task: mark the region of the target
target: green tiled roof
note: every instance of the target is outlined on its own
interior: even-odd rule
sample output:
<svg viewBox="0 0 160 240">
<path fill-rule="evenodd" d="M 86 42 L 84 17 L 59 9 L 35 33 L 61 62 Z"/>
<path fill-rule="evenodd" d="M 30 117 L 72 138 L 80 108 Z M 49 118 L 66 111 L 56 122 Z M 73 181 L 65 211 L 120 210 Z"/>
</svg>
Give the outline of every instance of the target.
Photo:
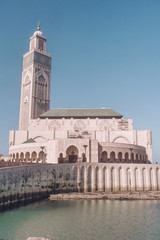
<svg viewBox="0 0 160 240">
<path fill-rule="evenodd" d="M 63 109 L 55 108 L 48 111 L 41 115 L 40 114 L 40 118 L 72 118 L 70 117 L 77 118 L 87 118 L 85 117 L 94 118 L 110 118 L 114 117 L 116 118 L 120 118 L 124 117 L 120 114 L 111 109 L 107 108 L 67 108 Z"/>
<path fill-rule="evenodd" d="M 23 144 L 28 143 L 35 143 L 34 139 L 31 138 L 26 141 L 22 143 L 25 143 Z"/>
</svg>

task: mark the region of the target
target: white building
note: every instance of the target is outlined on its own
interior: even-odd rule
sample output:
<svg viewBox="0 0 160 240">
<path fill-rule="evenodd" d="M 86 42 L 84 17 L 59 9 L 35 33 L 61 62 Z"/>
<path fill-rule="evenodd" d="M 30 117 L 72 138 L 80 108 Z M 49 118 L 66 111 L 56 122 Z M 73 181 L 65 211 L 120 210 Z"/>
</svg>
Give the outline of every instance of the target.
<svg viewBox="0 0 160 240">
<path fill-rule="evenodd" d="M 133 130 L 132 119 L 124 119 L 122 115 L 111 109 L 104 108 L 96 109 L 50 109 L 50 87 L 51 65 L 51 55 L 46 52 L 46 39 L 40 30 L 40 25 L 37 30 L 30 39 L 30 48 L 23 58 L 23 66 L 21 90 L 20 119 L 19 117 L 19 130 L 14 130 L 10 131 L 9 142 L 9 156 L 12 161 L 25 161 L 55 163 L 96 162 L 119 163 L 152 163 L 152 143 L 150 130 Z"/>
</svg>

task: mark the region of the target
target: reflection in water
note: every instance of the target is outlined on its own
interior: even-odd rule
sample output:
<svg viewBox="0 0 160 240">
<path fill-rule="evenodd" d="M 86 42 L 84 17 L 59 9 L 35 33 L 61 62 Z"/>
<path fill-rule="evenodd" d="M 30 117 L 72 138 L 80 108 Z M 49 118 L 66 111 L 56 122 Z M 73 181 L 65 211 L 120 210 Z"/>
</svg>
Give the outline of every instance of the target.
<svg viewBox="0 0 160 240">
<path fill-rule="evenodd" d="M 0 238 L 19 240 L 24 240 L 31 236 L 40 236 L 47 237 L 53 240 L 86 240 L 121 239 L 125 240 L 132 239 L 132 240 L 136 239 L 146 240 L 159 239 L 160 233 L 159 225 L 160 219 L 160 201 L 148 201 L 138 200 L 134 201 L 104 200 L 71 200 L 69 201 L 43 201 L 39 203 L 35 203 L 28 206 L 23 207 L 6 212 L 0 214 Z"/>
</svg>

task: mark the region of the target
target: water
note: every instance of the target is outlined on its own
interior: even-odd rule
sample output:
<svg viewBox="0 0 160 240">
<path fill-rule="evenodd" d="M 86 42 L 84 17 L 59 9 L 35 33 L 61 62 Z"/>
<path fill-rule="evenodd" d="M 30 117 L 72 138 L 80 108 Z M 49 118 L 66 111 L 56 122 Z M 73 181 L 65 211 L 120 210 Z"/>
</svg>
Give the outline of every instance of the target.
<svg viewBox="0 0 160 240">
<path fill-rule="evenodd" d="M 0 238 L 3 238 L 12 240 L 24 240 L 31 236 L 40 236 L 47 237 L 53 240 L 116 240 L 114 239 L 123 240 L 133 239 L 137 240 L 141 239 L 150 240 L 155 240 L 160 239 L 160 201 L 147 201 L 142 200 L 130 201 L 108 200 L 87 200 L 53 201 L 46 200 L 41 202 L 32 204 L 27 206 L 1 213 L 0 214 Z"/>
</svg>

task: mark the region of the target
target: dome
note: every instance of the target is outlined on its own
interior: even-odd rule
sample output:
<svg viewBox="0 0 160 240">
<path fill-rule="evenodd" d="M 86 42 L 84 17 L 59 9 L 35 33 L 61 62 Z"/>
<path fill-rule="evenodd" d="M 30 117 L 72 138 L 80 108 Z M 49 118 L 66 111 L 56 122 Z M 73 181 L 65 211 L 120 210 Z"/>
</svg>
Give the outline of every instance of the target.
<svg viewBox="0 0 160 240">
<path fill-rule="evenodd" d="M 42 32 L 38 30 L 39 31 L 34 32 L 33 36 L 39 35 L 43 35 L 43 33 Z"/>
<path fill-rule="evenodd" d="M 43 34 L 40 30 L 40 24 L 38 24 L 37 30 L 38 31 L 34 32 L 33 36 L 39 35 L 43 35 Z"/>
</svg>

